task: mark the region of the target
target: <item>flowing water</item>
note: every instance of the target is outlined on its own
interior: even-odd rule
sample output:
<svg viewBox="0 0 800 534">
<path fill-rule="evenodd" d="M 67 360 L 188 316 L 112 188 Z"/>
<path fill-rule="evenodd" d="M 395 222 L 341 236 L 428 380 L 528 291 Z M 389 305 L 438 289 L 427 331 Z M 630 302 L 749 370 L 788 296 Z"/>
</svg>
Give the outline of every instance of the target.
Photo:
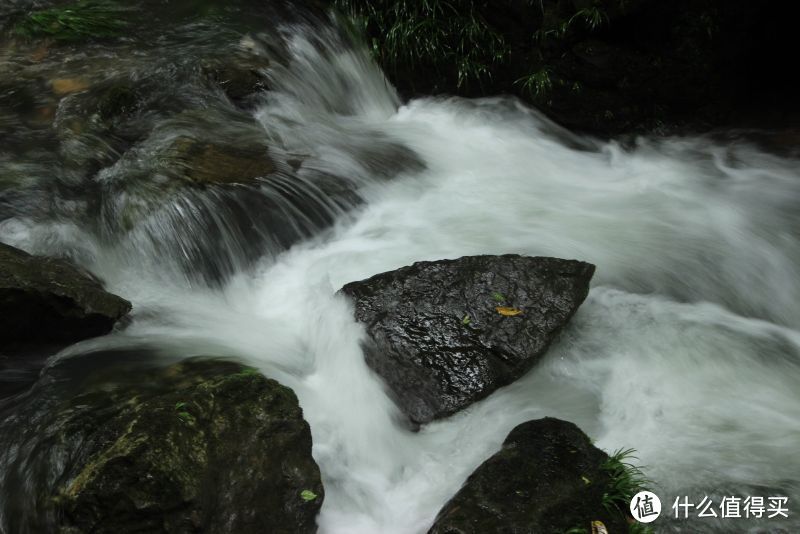
<svg viewBox="0 0 800 534">
<path fill-rule="evenodd" d="M 323 533 L 422 533 L 472 470 L 494 452 L 515 424 L 549 415 L 575 422 L 606 451 L 634 447 L 670 517 L 674 498 L 733 495 L 789 496 L 790 518 L 752 522 L 732 520 L 657 521 L 658 530 L 730 532 L 758 528 L 800 532 L 800 168 L 797 161 L 762 152 L 745 142 L 718 143 L 707 138 L 642 139 L 624 144 L 571 135 L 512 98 L 463 99 L 423 98 L 403 103 L 365 52 L 329 30 L 285 26 L 268 75 L 271 83 L 250 112 L 279 166 L 274 176 L 254 186 L 229 189 L 218 187 L 169 193 L 132 228 L 118 229 L 108 211 L 131 198 L 123 186 L 160 138 L 180 127 L 168 121 L 134 150 L 91 175 L 92 188 L 69 187 L 74 175 L 63 171 L 54 182 L 39 158 L 3 163 L 32 178 L 29 189 L 1 197 L 0 240 L 28 250 L 72 257 L 102 278 L 110 290 L 133 301 L 132 322 L 116 333 L 67 348 L 50 361 L 111 349 L 150 347 L 170 355 L 220 354 L 238 356 L 295 390 L 312 429 L 315 458 L 321 467 L 327 496 L 318 522 Z M 543 362 L 518 381 L 456 415 L 413 432 L 397 422 L 397 409 L 364 363 L 359 344 L 366 334 L 353 319 L 351 305 L 335 292 L 345 283 L 419 261 L 500 252 L 589 260 L 598 267 L 588 299 Z M 203 96 L 215 136 L 236 135 L 238 124 L 222 98 Z"/>
</svg>

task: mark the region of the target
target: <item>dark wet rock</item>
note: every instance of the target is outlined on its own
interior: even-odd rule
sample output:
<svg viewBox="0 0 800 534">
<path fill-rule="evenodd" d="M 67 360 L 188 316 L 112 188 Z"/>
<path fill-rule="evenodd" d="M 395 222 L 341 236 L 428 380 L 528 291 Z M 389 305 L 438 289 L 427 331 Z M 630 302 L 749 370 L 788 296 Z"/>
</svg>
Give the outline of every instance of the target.
<svg viewBox="0 0 800 534">
<path fill-rule="evenodd" d="M 601 521 L 610 533 L 623 533 L 629 530 L 623 514 L 611 505 L 608 510 L 604 505 L 604 494 L 611 492 L 609 470 L 603 467 L 609 456 L 592 445 L 588 437 L 574 424 L 552 418 L 545 418 L 524 423 L 516 427 L 505 440 L 502 449 L 482 464 L 473 472 L 460 490 L 441 510 L 428 534 L 482 534 L 486 533 L 531 534 L 563 533 L 577 527 L 591 533 L 591 521 Z"/>
<path fill-rule="evenodd" d="M 455 260 L 423 262 L 345 285 L 340 291 L 354 299 L 356 319 L 365 324 L 371 340 L 365 347 L 367 362 L 386 382 L 403 411 L 416 423 L 424 423 L 454 413 L 520 377 L 542 357 L 555 337 L 587 296 L 594 266 L 573 260 L 506 255 L 465 257 Z"/>
<path fill-rule="evenodd" d="M 131 310 L 130 302 L 105 291 L 98 280 L 64 260 L 31 255 L 19 249 L 0 243 L 0 340 L 7 342 L 75 341 L 108 333 L 119 319 Z"/>
<path fill-rule="evenodd" d="M 222 142 L 203 141 L 186 136 L 176 138 L 164 157 L 171 160 L 177 172 L 190 181 L 198 184 L 223 183 L 245 183 L 266 176 L 276 169 L 269 156 L 266 145 L 238 146 Z"/>
<path fill-rule="evenodd" d="M 239 42 L 235 50 L 227 52 L 224 56 L 210 58 L 201 62 L 201 71 L 211 82 L 220 87 L 227 96 L 235 103 L 240 105 L 246 103 L 247 98 L 266 89 L 269 84 L 265 72 L 270 65 L 267 53 L 255 38 L 246 35 Z"/>
<path fill-rule="evenodd" d="M 23 488 L 13 494 L 2 490 L 0 525 L 10 532 L 128 533 L 137 532 L 189 533 L 194 532 L 237 533 L 247 532 L 306 533 L 316 532 L 316 518 L 324 498 L 319 470 L 311 455 L 311 434 L 293 391 L 251 369 L 226 360 L 192 359 L 167 367 L 142 369 L 140 365 L 100 365 L 90 357 L 81 356 L 66 364 L 85 368 L 80 379 L 80 369 L 50 370 L 14 411 L 28 421 L 15 432 L 8 431 L 21 420 L 13 416 L 0 421 L 5 451 L 22 450 L 25 454 L 0 453 L 3 477 L 2 488 Z M 124 360 L 125 356 L 111 353 L 110 358 Z"/>
</svg>

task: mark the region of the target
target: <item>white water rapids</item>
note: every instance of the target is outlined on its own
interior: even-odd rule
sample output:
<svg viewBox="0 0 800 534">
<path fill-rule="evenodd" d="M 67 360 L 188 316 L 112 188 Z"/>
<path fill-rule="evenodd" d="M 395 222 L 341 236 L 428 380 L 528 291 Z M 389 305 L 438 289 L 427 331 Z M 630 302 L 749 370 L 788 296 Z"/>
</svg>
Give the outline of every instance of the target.
<svg viewBox="0 0 800 534">
<path fill-rule="evenodd" d="M 0 240 L 38 252 L 83 251 L 87 266 L 106 281 L 108 289 L 134 302 L 133 323 L 120 332 L 68 348 L 62 355 L 145 342 L 169 353 L 232 355 L 244 359 L 296 391 L 313 434 L 315 458 L 321 467 L 327 496 L 318 522 L 324 534 L 425 533 L 438 511 L 476 466 L 497 450 L 510 429 L 524 421 L 551 415 L 577 423 L 605 451 L 634 447 L 669 515 L 675 496 L 734 495 L 789 496 L 790 519 L 757 522 L 758 526 L 800 531 L 800 234 L 800 169 L 797 162 L 766 154 L 744 143 L 727 146 L 700 137 L 641 142 L 634 147 L 574 137 L 512 99 L 417 99 L 403 105 L 364 52 L 335 46 L 323 54 L 301 37 L 290 39 L 290 62 L 272 72 L 273 85 L 257 115 L 271 141 L 287 153 L 303 153 L 307 165 L 357 182 L 366 204 L 339 218 L 333 229 L 236 274 L 219 289 L 192 283 L 167 266 L 171 258 L 137 257 L 136 248 L 110 248 L 66 223 L 47 224 L 16 217 L 0 224 Z M 590 261 L 598 266 L 590 296 L 542 363 L 525 377 L 457 415 L 411 432 L 396 422 L 397 410 L 366 366 L 359 345 L 364 335 L 347 301 L 334 293 L 345 283 L 422 260 L 502 253 L 552 256 Z M 358 154 L 375 139 L 386 139 L 413 149 L 426 166 L 388 180 L 375 178 Z M 664 529 L 739 531 L 745 523 L 709 519 L 674 523 Z"/>
</svg>

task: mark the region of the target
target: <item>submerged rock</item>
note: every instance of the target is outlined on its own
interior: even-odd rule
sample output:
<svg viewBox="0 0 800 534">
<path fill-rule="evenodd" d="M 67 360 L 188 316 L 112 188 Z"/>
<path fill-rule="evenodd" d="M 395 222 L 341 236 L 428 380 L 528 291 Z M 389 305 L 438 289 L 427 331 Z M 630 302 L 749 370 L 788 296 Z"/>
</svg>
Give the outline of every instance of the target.
<svg viewBox="0 0 800 534">
<path fill-rule="evenodd" d="M 31 255 L 19 249 L 0 243 L 0 340 L 8 342 L 75 341 L 108 333 L 112 328 L 115 322 L 130 311 L 132 305 L 128 301 L 105 291 L 98 280 L 64 260 Z"/>
<path fill-rule="evenodd" d="M 209 184 L 246 183 L 260 177 L 265 177 L 274 171 L 275 167 L 269 156 L 267 146 L 262 144 L 238 145 L 200 140 L 185 136 L 177 137 L 166 153 L 165 156 L 185 179 L 198 184 Z"/>
<path fill-rule="evenodd" d="M 506 255 L 464 257 L 459 259 L 423 262 L 345 285 L 341 291 L 354 299 L 356 319 L 365 324 L 371 340 L 365 347 L 367 362 L 385 380 L 400 406 L 413 422 L 423 423 L 454 413 L 520 377 L 540 359 L 554 338 L 587 296 L 595 266 L 574 260 Z"/>
<path fill-rule="evenodd" d="M 590 533 L 592 521 L 601 521 L 611 533 L 627 532 L 628 528 L 623 514 L 608 500 L 613 493 L 611 471 L 606 463 L 610 459 L 604 452 L 594 447 L 587 436 L 574 424 L 552 418 L 545 418 L 520 424 L 508 435 L 500 451 L 483 463 L 473 472 L 460 490 L 441 510 L 428 534 L 480 534 L 492 532 L 522 534 L 563 533 L 575 528 Z"/>
<path fill-rule="evenodd" d="M 18 412 L 28 420 L 17 439 L 9 433 L 1 440 L 10 449 L 25 451 L 23 455 L 0 454 L 4 486 L 28 488 L 13 494 L 1 494 L 5 510 L 0 510 L 0 530 L 89 533 L 163 532 L 176 533 L 203 532 L 226 533 L 259 532 L 282 533 L 315 533 L 317 515 L 324 497 L 319 470 L 311 455 L 311 433 L 292 390 L 234 362 L 196 358 L 158 369 L 114 365 L 98 372 L 96 361 L 80 362 L 82 356 L 70 365 L 91 369 L 87 377 L 75 379 L 82 372 L 72 368 L 72 391 L 64 386 L 65 377 L 54 371 L 32 390 Z M 0 420 L 0 429 L 8 433 L 14 417 Z M 125 356 L 112 354 L 114 360 Z"/>
</svg>

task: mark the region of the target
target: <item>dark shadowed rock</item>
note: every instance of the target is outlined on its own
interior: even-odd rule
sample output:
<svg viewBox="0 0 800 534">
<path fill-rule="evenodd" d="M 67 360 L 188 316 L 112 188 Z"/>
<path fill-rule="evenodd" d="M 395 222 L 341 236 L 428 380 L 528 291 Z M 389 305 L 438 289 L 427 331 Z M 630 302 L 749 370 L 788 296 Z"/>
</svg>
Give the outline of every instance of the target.
<svg viewBox="0 0 800 534">
<path fill-rule="evenodd" d="M 354 299 L 356 319 L 365 324 L 371 340 L 365 348 L 367 363 L 385 380 L 400 406 L 413 422 L 422 423 L 454 413 L 518 378 L 535 364 L 587 295 L 595 266 L 573 260 L 505 255 L 464 257 L 459 259 L 423 262 L 345 285 L 341 291 Z"/>
<path fill-rule="evenodd" d="M 64 260 L 31 255 L 19 249 L 0 243 L 0 340 L 7 342 L 74 341 L 107 333 L 111 330 L 115 322 L 131 310 L 130 302 L 105 291 L 100 283 L 88 274 Z"/>
<path fill-rule="evenodd" d="M 592 445 L 588 437 L 574 424 L 552 418 L 545 418 L 520 424 L 509 434 L 500 451 L 487 460 L 473 472 L 460 490 L 441 510 L 428 534 L 482 534 L 486 533 L 511 534 L 561 534 L 572 529 L 583 528 L 582 532 L 591 532 L 591 521 L 601 521 L 612 534 L 627 532 L 628 528 L 623 515 L 612 506 L 608 511 L 603 503 L 604 495 L 610 491 L 611 478 L 604 464 L 609 458 L 606 454 Z"/>
<path fill-rule="evenodd" d="M 252 370 L 230 361 L 192 359 L 164 368 L 127 367 L 100 363 L 89 357 L 87 362 L 75 361 L 74 369 L 49 371 L 15 410 L 28 421 L 20 428 L 18 417 L 0 418 L 4 450 L 25 450 L 23 455 L 0 453 L 2 488 L 27 488 L 11 493 L 0 489 L 5 515 L 0 512 L 0 530 L 18 532 L 116 533 L 233 533 L 258 532 L 285 534 L 316 532 L 316 518 L 324 497 L 319 470 L 311 455 L 311 434 L 293 391 Z M 116 361 L 126 356 L 112 353 L 104 357 Z"/>
</svg>

